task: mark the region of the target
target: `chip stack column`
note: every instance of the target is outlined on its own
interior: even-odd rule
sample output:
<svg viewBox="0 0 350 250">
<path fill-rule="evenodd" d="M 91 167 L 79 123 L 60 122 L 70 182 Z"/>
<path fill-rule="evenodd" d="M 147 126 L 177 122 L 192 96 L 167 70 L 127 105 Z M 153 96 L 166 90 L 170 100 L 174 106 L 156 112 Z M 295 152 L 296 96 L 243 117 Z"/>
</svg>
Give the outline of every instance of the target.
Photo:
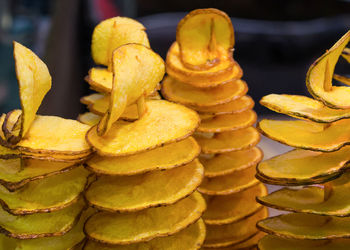
<svg viewBox="0 0 350 250">
<path fill-rule="evenodd" d="M 262 151 L 256 146 L 260 139 L 259 133 L 253 126 L 257 118 L 256 114 L 252 109 L 254 105 L 252 98 L 246 95 L 248 88 L 246 83 L 242 79 L 242 70 L 232 56 L 234 41 L 233 27 L 229 18 L 225 13 L 215 9 L 201 9 L 190 12 L 180 23 L 177 28 L 176 41 L 168 51 L 166 64 L 168 76 L 162 82 L 162 95 L 168 100 L 185 105 L 198 112 L 201 118 L 201 123 L 195 134 L 195 138 L 201 147 L 200 160 L 205 170 L 205 177 L 198 190 L 205 196 L 208 208 L 203 217 L 207 230 L 207 234 L 204 244 L 204 248 L 221 248 L 236 249 L 253 247 L 262 236 L 254 224 L 267 216 L 267 210 L 255 200 L 256 196 L 265 195 L 267 191 L 265 186 L 255 179 L 256 167 L 263 157 Z"/>
<path fill-rule="evenodd" d="M 350 188 L 350 173 L 347 169 L 350 158 L 350 147 L 346 146 L 350 141 L 350 100 L 349 87 L 332 85 L 332 79 L 335 67 L 341 55 L 350 63 L 350 59 L 346 46 L 350 40 L 350 32 L 347 32 L 337 43 L 311 65 L 306 77 L 306 83 L 309 91 L 315 99 L 304 96 L 292 95 L 281 95 L 273 94 L 263 97 L 260 103 L 274 111 L 299 119 L 297 120 L 262 120 L 259 124 L 260 130 L 267 136 L 281 143 L 294 147 L 294 150 L 267 160 L 259 164 L 257 177 L 264 182 L 275 185 L 281 185 L 285 187 L 266 196 L 258 197 L 258 201 L 263 205 L 285 211 L 291 212 L 263 220 L 258 223 L 258 228 L 269 234 L 261 239 L 258 246 L 260 250 L 290 250 L 295 249 L 306 250 L 337 250 L 350 249 Z M 336 79 L 348 81 L 348 77 L 338 76 Z"/>
</svg>

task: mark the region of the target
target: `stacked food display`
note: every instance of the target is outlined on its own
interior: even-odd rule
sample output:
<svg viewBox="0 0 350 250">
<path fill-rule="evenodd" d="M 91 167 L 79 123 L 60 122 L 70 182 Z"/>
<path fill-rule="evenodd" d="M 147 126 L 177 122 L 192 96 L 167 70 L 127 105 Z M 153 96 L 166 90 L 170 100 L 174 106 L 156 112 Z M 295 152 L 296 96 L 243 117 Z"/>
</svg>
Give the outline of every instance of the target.
<svg viewBox="0 0 350 250">
<path fill-rule="evenodd" d="M 288 186 L 266 196 L 259 197 L 258 201 L 266 206 L 292 212 L 263 220 L 258 223 L 258 227 L 269 235 L 264 237 L 259 243 L 259 249 L 285 249 L 296 249 L 300 250 L 307 249 L 350 249 L 350 216 L 350 198 L 349 194 L 350 180 L 350 174 L 347 170 L 350 157 L 350 149 L 348 145 L 350 141 L 350 88 L 346 86 L 338 86 L 331 84 L 335 67 L 341 55 L 350 63 L 350 57 L 346 46 L 350 39 L 350 32 L 348 32 L 331 48 L 322 56 L 311 65 L 306 77 L 306 84 L 310 93 L 315 99 L 304 96 L 272 94 L 264 97 L 260 103 L 277 112 L 286 114 L 299 120 L 262 120 L 259 124 L 260 130 L 267 136 L 279 142 L 296 148 L 296 149 L 263 162 L 258 167 L 258 178 L 267 183 L 277 185 Z M 334 77 L 348 86 L 349 78 L 342 76 Z"/>
<path fill-rule="evenodd" d="M 84 249 L 200 249 L 205 237 L 205 226 L 200 218 L 206 207 L 204 198 L 196 190 L 203 178 L 203 167 L 197 158 L 201 149 L 191 136 L 199 124 L 199 116 L 193 111 L 180 105 L 161 100 L 149 100 L 163 77 L 165 70 L 164 61 L 149 48 L 147 37 L 141 24 L 131 19 L 118 17 L 106 20 L 95 28 L 92 43 L 92 52 L 95 62 L 108 67 L 91 70 L 88 77 L 89 84 L 101 92 L 105 100 L 102 112 L 98 115 L 93 107 L 97 102 L 91 97 L 89 107 L 95 114 L 87 113 L 79 117 L 82 122 L 94 124 L 85 137 L 96 153 L 86 164 L 88 169 L 97 175 L 97 180 L 90 185 L 85 196 L 90 205 L 99 210 L 86 221 L 84 230 L 88 238 Z M 92 72 L 99 72 L 92 77 Z M 97 87 L 103 85 L 103 89 Z"/>
<path fill-rule="evenodd" d="M 205 170 L 205 177 L 198 190 L 205 196 L 208 208 L 203 217 L 207 230 L 207 235 L 203 247 L 212 248 L 223 248 L 236 249 L 254 246 L 262 235 L 255 226 L 256 222 L 267 216 L 267 209 L 256 202 L 255 197 L 267 194 L 265 186 L 255 179 L 256 167 L 263 157 L 262 151 L 256 146 L 260 138 L 259 134 L 253 126 L 257 117 L 253 110 L 254 102 L 247 94 L 248 88 L 246 83 L 242 79 L 242 70 L 232 56 L 234 41 L 234 33 L 231 21 L 226 14 L 216 9 L 200 9 L 191 12 L 178 24 L 176 36 L 176 40 L 168 51 L 166 63 L 166 68 L 168 75 L 163 81 L 162 88 L 162 95 L 170 101 L 182 104 L 198 112 L 201 118 L 201 123 L 196 132 L 195 137 L 202 149 L 200 158 Z"/>
<path fill-rule="evenodd" d="M 71 249 L 81 244 L 84 239 L 83 226 L 86 217 L 91 214 L 91 210 L 85 211 L 86 205 L 82 194 L 88 182 L 89 172 L 80 164 L 93 152 L 85 139 L 85 135 L 90 127 L 75 121 L 53 116 L 41 116 L 36 113 L 44 97 L 51 87 L 51 77 L 45 64 L 30 50 L 18 43 L 14 42 L 14 54 L 16 70 L 19 86 L 19 95 L 21 103 L 21 110 L 14 110 L 0 117 L 0 205 L 0 248 L 8 250 L 21 249 L 39 249 L 52 250 Z"/>
</svg>

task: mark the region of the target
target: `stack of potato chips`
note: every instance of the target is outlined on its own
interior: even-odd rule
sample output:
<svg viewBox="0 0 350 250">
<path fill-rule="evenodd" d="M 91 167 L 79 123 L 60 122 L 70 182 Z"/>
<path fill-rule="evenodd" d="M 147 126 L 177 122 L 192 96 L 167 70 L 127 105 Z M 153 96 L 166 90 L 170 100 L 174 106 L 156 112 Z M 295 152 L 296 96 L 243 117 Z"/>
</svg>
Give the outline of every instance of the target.
<svg viewBox="0 0 350 250">
<path fill-rule="evenodd" d="M 205 196 L 209 207 L 203 216 L 207 229 L 207 234 L 204 244 L 205 248 L 221 248 L 236 249 L 254 246 L 262 235 L 255 227 L 257 221 L 267 216 L 267 210 L 255 201 L 255 197 L 267 194 L 265 186 L 255 179 L 256 165 L 261 161 L 263 154 L 256 145 L 260 138 L 259 134 L 253 126 L 257 118 L 256 113 L 252 110 L 254 103 L 252 99 L 246 95 L 248 88 L 246 83 L 242 79 L 242 70 L 232 57 L 234 41 L 234 34 L 231 21 L 225 13 L 215 9 L 200 9 L 191 12 L 178 24 L 175 43 L 169 49 L 166 62 L 168 76 L 164 79 L 162 87 L 162 94 L 168 100 L 185 105 L 198 112 L 201 118 L 201 123 L 196 133 L 195 137 L 202 149 L 200 160 L 205 170 L 205 178 L 198 190 Z"/>
</svg>

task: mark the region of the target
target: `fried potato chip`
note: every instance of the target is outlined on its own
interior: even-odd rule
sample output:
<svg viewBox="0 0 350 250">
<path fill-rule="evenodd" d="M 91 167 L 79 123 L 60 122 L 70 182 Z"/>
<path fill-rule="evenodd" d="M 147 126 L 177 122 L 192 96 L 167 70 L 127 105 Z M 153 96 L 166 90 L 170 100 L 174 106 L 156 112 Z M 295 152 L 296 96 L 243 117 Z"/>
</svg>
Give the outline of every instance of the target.
<svg viewBox="0 0 350 250">
<path fill-rule="evenodd" d="M 167 54 L 166 63 L 166 69 L 168 74 L 173 77 L 179 81 L 201 88 L 215 87 L 216 86 L 224 83 L 233 79 L 240 79 L 243 74 L 241 67 L 231 58 L 224 60 L 220 63 L 208 69 L 199 71 L 197 70 L 192 70 L 184 66 L 180 58 L 180 51 L 178 43 L 174 42 L 170 48 Z"/>
<path fill-rule="evenodd" d="M 201 157 L 200 160 L 204 167 L 205 171 L 205 177 L 213 177 L 225 175 L 248 168 L 256 164 L 262 160 L 263 154 L 261 150 L 257 146 L 249 149 L 238 151 L 229 152 L 216 155 L 212 158 L 206 159 L 205 157 Z"/>
<path fill-rule="evenodd" d="M 110 93 L 112 89 L 113 76 L 113 72 L 109 70 L 106 68 L 98 68 L 94 67 L 89 70 L 88 74 L 85 78 L 85 80 L 90 86 L 93 90 L 104 93 Z"/>
<path fill-rule="evenodd" d="M 86 163 L 88 169 L 98 174 L 115 175 L 132 175 L 145 173 L 149 171 L 171 169 L 189 163 L 200 154 L 200 147 L 192 137 L 190 137 L 184 140 L 166 145 L 162 147 L 155 148 L 155 149 L 132 155 L 119 157 L 104 157 L 97 154 Z"/>
<path fill-rule="evenodd" d="M 343 86 L 336 86 L 332 85 L 332 77 L 334 73 L 334 69 L 338 60 L 344 49 L 350 40 L 350 30 L 345 35 L 319 58 L 312 64 L 307 73 L 306 78 L 306 85 L 310 94 L 314 96 L 318 100 L 322 101 L 325 105 L 336 108 L 346 109 L 350 109 L 350 88 Z"/>
<path fill-rule="evenodd" d="M 350 216 L 350 197 L 349 193 L 350 187 L 350 173 L 348 171 L 339 178 L 331 182 L 332 187 L 332 191 L 326 201 L 324 195 L 325 192 L 323 188 L 314 186 L 305 187 L 300 189 L 293 189 L 285 188 L 274 192 L 264 197 L 257 197 L 257 200 L 264 205 L 282 210 L 297 212 L 309 213 L 322 215 L 343 216 Z"/>
<path fill-rule="evenodd" d="M 59 162 L 50 162 L 38 160 L 26 160 L 19 158 L 15 158 L 17 159 L 0 160 L 0 184 L 7 188 L 8 190 L 13 191 L 22 187 L 26 184 L 32 181 L 48 177 L 49 176 L 59 174 L 78 166 L 71 163 Z"/>
<path fill-rule="evenodd" d="M 301 213 L 290 213 L 268 218 L 258 222 L 257 225 L 258 228 L 263 231 L 280 237 L 287 238 L 305 240 L 318 240 L 327 239 L 348 238 L 350 234 L 348 229 L 350 222 L 350 217 L 344 217 L 324 216 L 311 214 Z"/>
<path fill-rule="evenodd" d="M 137 43 L 149 47 L 149 42 L 145 31 L 145 27 L 140 23 L 133 19 L 125 17 L 115 17 L 113 18 L 107 19 L 99 23 L 95 28 L 93 32 L 92 37 L 91 51 L 93 59 L 96 64 L 101 64 L 107 66 L 111 64 L 111 60 L 113 51 L 119 47 L 125 44 L 132 43 Z"/>
<path fill-rule="evenodd" d="M 101 116 L 95 114 L 90 112 L 85 112 L 87 113 L 79 114 L 77 120 L 82 123 L 90 126 L 94 126 L 97 125 L 101 118 Z"/>
<path fill-rule="evenodd" d="M 259 182 L 255 177 L 255 166 L 250 167 L 240 171 L 236 171 L 231 174 L 225 175 L 212 178 L 205 177 L 202 182 L 198 189 L 201 193 L 209 195 L 227 195 L 239 192 L 241 192 L 246 189 L 258 184 Z M 231 180 L 235 180 L 234 182 Z"/>
<path fill-rule="evenodd" d="M 0 140 L 1 144 L 6 144 L 7 140 L 3 131 L 2 128 L 3 125 L 6 117 L 6 114 L 2 114 L 0 117 Z"/>
<path fill-rule="evenodd" d="M 162 91 L 162 95 L 167 99 L 171 101 L 186 105 L 193 105 L 202 107 L 206 107 L 221 104 L 226 103 L 239 98 L 246 94 L 248 90 L 247 84 L 241 80 L 232 80 L 218 86 L 210 88 L 200 88 L 178 81 L 172 77 L 168 76 L 163 80 Z"/>
<path fill-rule="evenodd" d="M 91 151 L 89 151 L 79 154 L 69 155 L 62 153 L 64 154 L 59 154 L 55 152 L 56 153 L 45 152 L 45 154 L 39 153 L 28 152 L 22 151 L 21 153 L 21 157 L 27 159 L 31 159 L 47 161 L 64 162 L 72 164 L 77 164 L 82 162 L 86 160 L 91 155 Z"/>
<path fill-rule="evenodd" d="M 269 180 L 273 180 L 278 185 L 310 185 L 325 182 L 332 179 L 334 174 L 341 173 L 348 167 L 347 164 L 350 159 L 350 146 L 346 146 L 337 151 L 326 153 L 306 150 L 298 149 L 293 150 L 286 153 L 264 161 L 258 165 L 257 170 L 258 175 L 261 175 Z"/>
<path fill-rule="evenodd" d="M 68 232 L 78 221 L 83 209 L 85 205 L 84 201 L 81 199 L 72 205 L 60 210 L 49 213 L 37 213 L 29 215 L 23 216 L 15 216 L 8 213 L 4 210 L 0 209 L 0 224 L 1 232 L 6 235 L 13 238 L 24 239 L 28 239 L 45 237 L 58 236 L 62 235 Z"/>
<path fill-rule="evenodd" d="M 255 225 L 258 220 L 265 218 L 268 214 L 266 208 L 262 208 L 256 213 L 252 215 L 244 220 L 240 220 L 236 222 L 230 224 L 220 225 L 207 225 L 207 233 L 206 238 L 204 243 L 204 247 L 225 247 L 243 242 L 251 238 L 257 233 L 257 229 Z"/>
<path fill-rule="evenodd" d="M 18 136 L 20 132 L 20 126 L 21 120 L 22 110 L 16 109 L 6 114 L 4 121 L 2 125 L 2 130 L 5 136 L 7 143 L 12 144 L 12 141 L 16 140 L 20 140 L 18 139 L 19 137 Z"/>
<path fill-rule="evenodd" d="M 348 77 L 343 76 L 335 74 L 333 75 L 333 79 L 334 79 L 344 84 L 349 85 L 350 85 L 350 78 Z"/>
<path fill-rule="evenodd" d="M 252 98 L 248 96 L 243 96 L 239 98 L 229 102 L 228 103 L 220 104 L 208 107 L 203 107 L 192 105 L 188 106 L 192 109 L 193 109 L 201 114 L 220 115 L 227 114 L 240 113 L 245 111 L 254 107 L 254 102 Z"/>
<path fill-rule="evenodd" d="M 240 243 L 234 244 L 227 247 L 214 248 L 217 250 L 256 250 L 256 246 L 260 239 L 264 237 L 266 234 L 262 232 L 257 232 L 257 233 L 253 235 L 248 239 Z M 203 250 L 208 250 L 213 248 L 203 248 Z"/>
<path fill-rule="evenodd" d="M 144 97 L 152 93 L 157 85 L 164 76 L 165 70 L 163 59 L 149 48 L 139 44 L 127 44 L 120 47 L 113 52 L 113 84 L 109 106 L 107 113 L 103 116 L 97 127 L 97 131 L 100 136 L 105 135 L 122 114 L 127 106 L 136 102 L 140 97 Z"/>
<path fill-rule="evenodd" d="M 215 134 L 213 138 L 206 138 L 201 136 L 195 135 L 194 136 L 197 141 L 201 147 L 203 153 L 208 154 L 223 153 L 227 152 L 243 150 L 248 149 L 255 146 L 260 140 L 260 136 L 256 129 L 252 127 L 248 127 L 243 129 Z"/>
<path fill-rule="evenodd" d="M 88 237 L 102 243 L 114 244 L 118 244 L 122 245 L 147 241 L 157 237 L 172 235 L 182 230 L 197 221 L 205 209 L 205 201 L 199 193 L 195 192 L 195 193 L 184 199 L 170 206 L 146 209 L 135 213 L 121 213 L 123 214 L 104 212 L 100 212 L 90 217 L 86 222 L 84 230 Z"/>
<path fill-rule="evenodd" d="M 96 127 L 91 128 L 87 135 L 88 142 L 97 150 L 100 155 L 107 156 L 120 156 L 133 154 L 151 149 L 170 143 L 182 140 L 190 136 L 199 124 L 199 117 L 195 112 L 183 106 L 165 101 L 161 100 L 154 100 L 146 102 L 147 111 L 142 118 L 132 123 L 122 122 L 116 122 L 107 135 L 100 137 L 97 133 Z"/>
<path fill-rule="evenodd" d="M 325 128 L 323 124 L 314 123 L 307 121 L 301 121 L 297 120 L 289 121 L 283 121 L 263 119 L 258 125 L 258 129 L 265 135 L 270 138 L 281 143 L 294 147 L 305 149 L 325 152 L 329 152 L 338 150 L 345 145 L 350 144 L 350 120 L 348 119 L 340 120 L 327 125 Z"/>
<path fill-rule="evenodd" d="M 189 195 L 199 186 L 204 174 L 203 167 L 197 159 L 186 165 L 165 171 L 153 171 L 145 174 L 139 175 L 117 177 L 113 176 L 100 176 L 97 181 L 91 184 L 85 195 L 90 205 L 102 210 L 113 212 L 135 212 L 146 208 L 162 206 L 172 204 Z"/>
<path fill-rule="evenodd" d="M 349 63 L 350 63 L 350 48 L 348 47 L 344 48 L 344 49 L 341 55 L 342 55 L 343 58 Z"/>
<path fill-rule="evenodd" d="M 261 208 L 261 205 L 256 202 L 255 197 L 258 196 L 266 195 L 267 191 L 266 187 L 262 184 L 258 184 L 242 192 L 236 193 L 230 195 L 218 196 L 208 196 L 206 200 L 207 202 L 207 209 L 202 217 L 207 225 L 220 225 L 232 223 L 238 221 L 247 217 L 251 215 Z"/>
<path fill-rule="evenodd" d="M 346 250 L 350 248 L 350 239 L 346 239 L 324 240 L 300 240 L 280 238 L 272 235 L 267 235 L 260 240 L 258 246 L 259 250 L 296 250 L 294 249 L 303 250 Z"/>
<path fill-rule="evenodd" d="M 84 249 L 87 250 L 97 250 L 95 249 L 104 250 L 129 250 L 152 249 L 163 249 L 172 250 L 187 249 L 196 250 L 200 248 L 204 241 L 205 235 L 205 226 L 202 220 L 200 218 L 197 222 L 181 231 L 171 236 L 165 237 L 159 237 L 149 241 L 145 242 L 138 243 L 125 245 L 109 245 L 103 244 L 90 240 L 86 242 Z"/>
<path fill-rule="evenodd" d="M 251 126 L 256 122 L 257 118 L 257 116 L 255 112 L 251 110 L 248 110 L 241 113 L 233 114 L 220 115 L 216 116 L 211 119 L 207 119 L 201 122 L 200 126 L 198 127 L 197 131 L 202 132 L 215 132 L 213 133 L 221 132 L 230 131 L 247 128 L 247 127 Z"/>
<path fill-rule="evenodd" d="M 98 93 L 94 93 L 87 96 L 84 96 L 80 98 L 80 102 L 83 104 L 88 105 L 94 104 L 97 101 L 101 99 L 103 99 L 107 96 L 104 94 Z M 108 96 L 108 100 L 109 102 L 109 98 Z M 105 105 L 108 106 L 108 105 L 109 104 Z"/>
<path fill-rule="evenodd" d="M 14 192 L 10 192 L 2 186 L 0 186 L 0 203 L 3 209 L 10 213 L 15 215 L 26 214 L 41 213 L 50 212 L 62 209 L 77 201 L 80 195 L 84 189 L 87 183 L 87 177 L 89 172 L 82 167 L 79 167 L 69 171 L 46 178 L 40 180 L 36 180 L 29 183 L 21 189 Z"/>
<path fill-rule="evenodd" d="M 0 160 L 3 159 L 10 159 L 19 157 L 20 152 L 18 150 L 12 149 L 6 147 L 0 146 Z"/>
<path fill-rule="evenodd" d="M 336 121 L 341 119 L 350 118 L 350 109 L 333 109 L 326 106 L 321 102 L 305 96 L 293 95 L 283 95 L 272 94 L 265 96 L 260 100 L 260 104 L 276 112 L 282 113 L 287 115 L 301 119 L 307 119 L 316 122 L 321 122 L 327 123 Z"/>
</svg>

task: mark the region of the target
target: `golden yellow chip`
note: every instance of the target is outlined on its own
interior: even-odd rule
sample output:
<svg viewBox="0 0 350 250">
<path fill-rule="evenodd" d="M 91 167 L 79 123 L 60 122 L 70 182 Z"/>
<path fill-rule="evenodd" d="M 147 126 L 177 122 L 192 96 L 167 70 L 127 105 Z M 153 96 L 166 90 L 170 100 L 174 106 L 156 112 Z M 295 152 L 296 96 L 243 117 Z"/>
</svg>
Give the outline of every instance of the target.
<svg viewBox="0 0 350 250">
<path fill-rule="evenodd" d="M 97 125 L 101 118 L 101 116 L 95 114 L 90 112 L 85 112 L 87 113 L 79 114 L 77 120 L 82 123 L 90 126 L 94 126 Z"/>
<path fill-rule="evenodd" d="M 85 80 L 89 83 L 90 87 L 91 88 L 99 92 L 106 93 L 110 93 L 112 89 L 113 76 L 113 72 L 105 68 L 98 68 L 94 67 L 89 70 L 88 74 L 89 75 L 85 77 Z"/>
<path fill-rule="evenodd" d="M 2 125 L 2 129 L 5 136 L 6 140 L 9 144 L 12 144 L 12 142 L 19 140 L 18 137 L 21 127 L 20 129 L 22 111 L 18 109 L 16 109 L 6 114 L 4 121 Z"/>
<path fill-rule="evenodd" d="M 104 250 L 129 250 L 152 249 L 165 249 L 169 250 L 190 249 L 199 249 L 202 244 L 203 244 L 205 236 L 205 226 L 202 220 L 200 218 L 197 222 L 181 231 L 171 236 L 165 237 L 159 237 L 149 241 L 145 242 L 138 243 L 125 245 L 111 245 L 103 244 L 90 240 L 85 244 L 84 249 L 87 250 L 97 250 L 95 249 Z"/>
<path fill-rule="evenodd" d="M 87 220 L 84 230 L 88 237 L 102 243 L 115 244 L 120 244 L 122 245 L 147 241 L 157 237 L 172 235 L 184 229 L 198 220 L 205 209 L 205 201 L 199 193 L 195 192 L 195 193 L 184 199 L 170 206 L 146 209 L 135 213 L 118 213 L 100 212 L 94 215 Z"/>
<path fill-rule="evenodd" d="M 8 159 L 15 158 L 19 157 L 20 152 L 18 150 L 12 149 L 6 147 L 0 146 L 0 159 Z"/>
<path fill-rule="evenodd" d="M 248 239 L 240 243 L 238 243 L 225 247 L 216 248 L 216 250 L 256 250 L 256 246 L 260 239 L 264 237 L 266 234 L 262 232 L 257 232 L 257 233 L 253 235 Z M 203 250 L 208 250 L 213 248 L 203 248 Z"/>
<path fill-rule="evenodd" d="M 125 44 L 132 43 L 137 43 L 149 47 L 149 42 L 145 31 L 145 27 L 140 23 L 133 19 L 125 17 L 115 17 L 103 21 L 98 24 L 95 28 L 92 35 L 92 40 L 91 49 L 92 57 L 96 64 L 101 64 L 107 66 L 111 65 L 111 60 L 113 51 L 119 47 Z"/>
<path fill-rule="evenodd" d="M 260 101 L 261 104 L 270 109 L 276 112 L 282 113 L 290 116 L 298 118 L 311 120 L 317 122 L 325 122 L 327 123 L 336 121 L 342 119 L 346 118 L 350 118 L 350 109 L 333 109 L 326 106 L 321 102 L 305 96 L 293 95 L 283 95 L 271 94 L 263 97 Z"/>
<path fill-rule="evenodd" d="M 150 49 L 140 44 L 127 44 L 120 47 L 113 52 L 113 84 L 110 99 L 108 111 L 102 118 L 97 127 L 97 131 L 100 136 L 105 135 L 122 114 L 127 106 L 136 102 L 139 98 L 144 97 L 152 93 L 157 85 L 163 77 L 165 70 L 164 62 L 161 57 Z"/>
<path fill-rule="evenodd" d="M 261 208 L 260 204 L 256 202 L 255 198 L 258 196 L 266 195 L 267 191 L 266 187 L 262 184 L 258 184 L 242 192 L 236 193 L 230 195 L 216 196 L 209 196 L 206 198 L 207 204 L 207 209 L 202 217 L 207 225 L 219 225 L 232 223 L 240 220 L 245 218 L 254 213 Z"/>
<path fill-rule="evenodd" d="M 87 151 L 79 154 L 70 155 L 62 153 L 63 154 L 46 152 L 44 154 L 40 153 L 41 152 L 37 153 L 22 151 L 20 157 L 24 158 L 25 159 L 32 159 L 45 161 L 58 162 L 65 162 L 71 164 L 76 164 L 81 163 L 87 159 L 91 154 L 91 151 Z"/>
<path fill-rule="evenodd" d="M 348 47 L 344 48 L 344 49 L 341 55 L 342 55 L 343 58 L 349 63 L 350 63 L 350 48 Z"/>
<path fill-rule="evenodd" d="M 343 76 L 335 74 L 333 75 L 333 79 L 334 79 L 344 84 L 349 85 L 350 85 L 350 78 L 348 77 Z"/>
<path fill-rule="evenodd" d="M 19 190 L 12 192 L 8 191 L 4 186 L 0 186 L 0 202 L 3 209 L 10 213 L 15 215 L 50 212 L 62 209 L 70 205 L 78 200 L 79 196 L 83 191 L 87 182 L 87 177 L 89 172 L 82 167 L 80 167 L 72 170 L 43 179 L 30 182 L 24 187 Z"/>
<path fill-rule="evenodd" d="M 205 177 L 213 177 L 220 176 L 228 174 L 248 168 L 260 162 L 263 157 L 263 153 L 258 147 L 254 147 L 249 149 L 238 151 L 229 152 L 216 155 L 212 158 L 206 159 L 205 157 L 201 157 L 200 160 L 204 167 L 205 171 Z"/>
<path fill-rule="evenodd" d="M 6 116 L 6 114 L 2 114 L 0 117 L 0 140 L 1 144 L 6 144 L 7 140 L 3 131 L 2 127 L 4 123 Z"/>
<path fill-rule="evenodd" d="M 191 105 L 207 107 L 210 106 L 226 103 L 241 97 L 247 93 L 248 88 L 245 82 L 241 80 L 233 80 L 215 87 L 211 88 L 201 88 L 195 87 L 189 84 L 183 83 L 176 80 L 172 77 L 168 76 L 163 80 L 162 93 L 165 98 L 172 101 L 186 105 Z"/>
<path fill-rule="evenodd" d="M 309 91 L 315 98 L 321 101 L 326 105 L 331 107 L 345 109 L 350 109 L 350 88 L 343 86 L 336 86 L 332 85 L 332 78 L 334 73 L 334 69 L 341 54 L 344 49 L 350 40 L 350 31 L 349 31 L 324 54 L 313 63 L 309 69 L 307 73 L 306 80 L 306 84 Z"/>
<path fill-rule="evenodd" d="M 116 157 L 104 157 L 96 154 L 93 158 L 86 162 L 88 169 L 98 174 L 115 175 L 134 175 L 156 170 L 166 170 L 186 164 L 190 162 L 200 154 L 200 147 L 192 137 L 187 138 L 187 139 L 160 147 L 141 153 L 128 156 Z"/>
<path fill-rule="evenodd" d="M 207 225 L 207 233 L 206 238 L 204 244 L 205 247 L 224 247 L 240 243 L 245 241 L 249 239 L 257 233 L 256 222 L 266 217 L 268 213 L 266 208 L 262 208 L 257 212 L 244 220 L 241 220 L 230 224 L 220 225 Z"/>
<path fill-rule="evenodd" d="M 88 105 L 94 104 L 97 101 L 106 97 L 106 96 L 107 95 L 98 93 L 94 93 L 87 96 L 84 96 L 80 98 L 80 102 L 83 104 Z M 108 96 L 108 100 L 109 102 L 109 98 Z M 106 106 L 108 106 L 107 104 Z"/>
<path fill-rule="evenodd" d="M 268 137 L 274 140 L 293 147 L 318 151 L 328 152 L 335 151 L 350 143 L 350 119 L 346 119 L 337 121 L 326 125 L 305 121 L 294 120 L 292 121 L 283 121 L 265 119 L 259 122 L 258 127 L 261 132 Z"/>
<path fill-rule="evenodd" d="M 259 182 L 255 177 L 255 165 L 246 169 L 239 171 L 234 172 L 231 174 L 211 178 L 205 177 L 202 182 L 198 189 L 201 193 L 209 195 L 227 195 L 243 191 L 253 186 L 258 184 Z"/>
<path fill-rule="evenodd" d="M 132 212 L 142 210 L 148 208 L 172 204 L 189 195 L 197 188 L 202 180 L 204 171 L 202 166 L 197 159 L 186 165 L 165 171 L 154 171 L 141 175 L 135 175 L 126 177 L 110 176 L 102 176 L 95 182 L 91 184 L 85 195 L 90 205 L 102 210 L 113 212 Z M 114 190 L 111 194 L 110 190 Z"/>
<path fill-rule="evenodd" d="M 259 142 L 260 136 L 256 129 L 252 127 L 248 127 L 243 129 L 215 134 L 213 138 L 208 138 L 198 135 L 194 136 L 197 141 L 201 147 L 203 153 L 208 154 L 222 153 L 234 151 L 243 150 L 253 147 Z"/>
<path fill-rule="evenodd" d="M 199 124 L 199 117 L 195 112 L 183 106 L 165 101 L 161 100 L 146 101 L 147 107 L 147 111 L 142 118 L 132 123 L 123 122 L 123 121 L 115 123 L 107 135 L 100 137 L 97 133 L 96 127 L 91 128 L 87 135 L 88 142 L 97 150 L 100 155 L 109 156 L 120 156 L 133 154 L 155 148 L 168 143 L 179 141 L 186 138 L 192 134 Z"/>
</svg>

